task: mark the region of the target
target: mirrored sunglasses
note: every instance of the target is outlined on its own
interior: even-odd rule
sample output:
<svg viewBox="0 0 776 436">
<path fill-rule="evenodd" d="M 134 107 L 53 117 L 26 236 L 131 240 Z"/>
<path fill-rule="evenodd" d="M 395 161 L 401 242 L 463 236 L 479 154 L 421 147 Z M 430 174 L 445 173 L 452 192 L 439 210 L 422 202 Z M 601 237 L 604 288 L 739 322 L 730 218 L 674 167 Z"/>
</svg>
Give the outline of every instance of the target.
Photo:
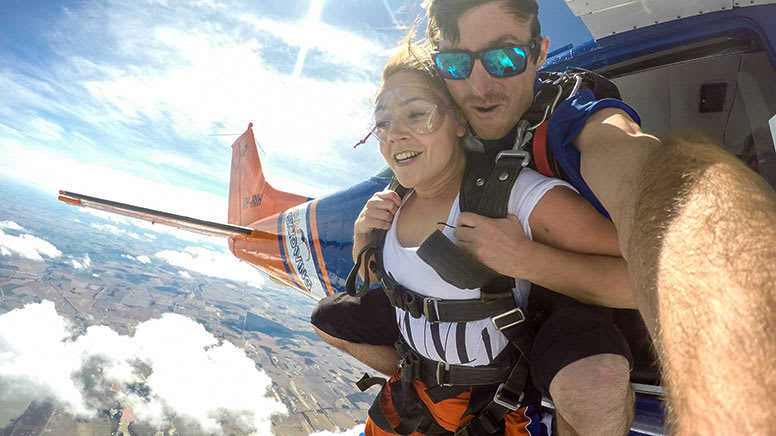
<svg viewBox="0 0 776 436">
<path fill-rule="evenodd" d="M 504 47 L 473 52 L 463 50 L 447 51 L 435 51 L 431 53 L 435 65 L 443 78 L 453 80 L 460 80 L 468 78 L 471 73 L 475 59 L 479 59 L 487 72 L 492 76 L 498 78 L 512 77 L 524 72 L 527 65 L 527 57 L 537 49 L 538 44 L 535 39 L 531 43 L 522 45 L 512 45 Z"/>
</svg>

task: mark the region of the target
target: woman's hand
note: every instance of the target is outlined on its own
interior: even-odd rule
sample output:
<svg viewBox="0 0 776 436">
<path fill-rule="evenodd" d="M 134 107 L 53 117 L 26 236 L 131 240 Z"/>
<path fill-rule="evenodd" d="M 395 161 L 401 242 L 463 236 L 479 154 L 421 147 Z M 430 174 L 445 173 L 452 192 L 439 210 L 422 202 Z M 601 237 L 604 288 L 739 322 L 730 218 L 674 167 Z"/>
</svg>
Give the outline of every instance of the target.
<svg viewBox="0 0 776 436">
<path fill-rule="evenodd" d="M 389 230 L 396 212 L 401 204 L 401 199 L 397 193 L 389 190 L 385 190 L 374 194 L 367 202 L 357 218 L 354 225 L 354 237 L 370 235 L 372 231 L 376 229 Z"/>
</svg>

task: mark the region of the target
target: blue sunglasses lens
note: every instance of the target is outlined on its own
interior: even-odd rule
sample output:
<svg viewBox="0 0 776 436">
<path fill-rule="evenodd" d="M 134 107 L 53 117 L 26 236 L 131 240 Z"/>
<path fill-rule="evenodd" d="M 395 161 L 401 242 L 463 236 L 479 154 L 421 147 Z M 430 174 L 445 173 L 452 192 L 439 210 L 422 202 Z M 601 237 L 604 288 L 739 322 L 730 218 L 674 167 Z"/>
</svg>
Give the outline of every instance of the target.
<svg viewBox="0 0 776 436">
<path fill-rule="evenodd" d="M 524 49 L 517 47 L 504 48 L 488 51 L 482 54 L 482 58 L 483 64 L 486 70 L 494 77 L 510 77 L 520 74 L 525 71 L 526 65 L 526 55 Z"/>
<path fill-rule="evenodd" d="M 438 53 L 435 57 L 436 66 L 442 76 L 447 79 L 465 79 L 470 73 L 472 65 L 472 59 L 470 55 L 466 53 Z"/>
</svg>

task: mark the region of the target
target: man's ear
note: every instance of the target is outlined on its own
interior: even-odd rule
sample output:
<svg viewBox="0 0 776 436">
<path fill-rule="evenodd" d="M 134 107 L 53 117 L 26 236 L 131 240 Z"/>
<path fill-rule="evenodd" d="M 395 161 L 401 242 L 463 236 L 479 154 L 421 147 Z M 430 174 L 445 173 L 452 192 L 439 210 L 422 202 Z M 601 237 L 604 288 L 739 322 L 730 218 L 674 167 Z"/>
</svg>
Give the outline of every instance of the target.
<svg viewBox="0 0 776 436">
<path fill-rule="evenodd" d="M 537 69 L 541 67 L 546 60 L 549 48 L 550 41 L 548 37 L 543 37 L 541 41 L 540 40 L 539 54 L 537 58 L 536 65 L 537 63 Z"/>
</svg>

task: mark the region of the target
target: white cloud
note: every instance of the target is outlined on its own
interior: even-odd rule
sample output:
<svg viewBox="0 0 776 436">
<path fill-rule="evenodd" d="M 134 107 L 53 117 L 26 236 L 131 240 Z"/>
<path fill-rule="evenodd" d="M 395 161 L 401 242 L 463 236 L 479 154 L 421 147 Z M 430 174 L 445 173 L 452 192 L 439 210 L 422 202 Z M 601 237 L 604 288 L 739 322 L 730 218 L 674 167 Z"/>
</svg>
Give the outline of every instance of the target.
<svg viewBox="0 0 776 436">
<path fill-rule="evenodd" d="M 117 236 L 126 236 L 130 237 L 134 239 L 140 239 L 140 237 L 137 233 L 125 230 L 126 229 L 121 229 L 113 225 L 107 224 L 102 224 L 92 223 L 91 227 L 101 231 L 109 232 Z"/>
<path fill-rule="evenodd" d="M 133 226 L 146 230 L 150 230 L 160 234 L 167 234 L 175 237 L 178 239 L 188 242 L 203 242 L 209 240 L 209 237 L 173 227 L 161 224 L 154 224 L 150 222 L 134 219 L 130 220 Z"/>
<path fill-rule="evenodd" d="M 76 270 L 85 270 L 90 268 L 91 264 L 91 260 L 88 254 L 86 254 L 81 258 L 74 258 L 70 260 L 70 262 Z"/>
<path fill-rule="evenodd" d="M 133 337 L 123 336 L 105 326 L 88 327 L 86 333 L 73 339 L 74 333 L 65 320 L 56 313 L 53 303 L 46 301 L 40 304 L 32 304 L 0 316 L 0 342 L 5 346 L 0 358 L 0 398 L 56 399 L 72 414 L 88 417 L 100 407 L 107 407 L 91 392 L 83 390 L 83 383 L 76 383 L 76 375 L 88 370 L 90 361 L 98 357 L 106 385 L 117 383 L 120 388 L 143 379 L 151 394 L 144 398 L 122 390 L 112 401 L 120 401 L 131 406 L 138 420 L 156 424 L 170 423 L 172 419 L 198 423 L 206 432 L 222 433 L 219 419 L 241 424 L 243 429 L 258 434 L 270 434 L 270 416 L 287 411 L 283 405 L 267 394 L 272 382 L 242 351 L 230 343 L 221 343 L 196 322 L 183 316 L 172 314 L 138 324 Z M 151 370 L 143 370 L 137 364 L 138 360 Z"/>
<path fill-rule="evenodd" d="M 179 275 L 182 277 L 189 279 L 191 278 L 191 275 L 186 271 L 179 271 Z"/>
<path fill-rule="evenodd" d="M 385 45 L 373 39 L 367 39 L 359 35 L 322 23 L 310 23 L 306 21 L 293 23 L 275 21 L 254 16 L 242 15 L 241 20 L 251 24 L 257 31 L 269 33 L 290 45 L 296 47 L 309 46 L 309 50 L 320 50 L 330 62 L 346 66 L 377 73 L 381 70 L 381 64 L 374 61 L 375 57 L 383 57 L 387 59 L 388 53 Z M 342 42 L 347 40 L 347 44 Z"/>
<path fill-rule="evenodd" d="M 155 257 L 163 260 L 174 266 L 209 276 L 242 282 L 255 287 L 261 286 L 264 282 L 264 276 L 254 267 L 237 259 L 230 253 L 210 250 L 202 247 L 187 247 L 183 252 L 168 250 L 161 251 L 155 254 Z"/>
<path fill-rule="evenodd" d="M 16 236 L 9 235 L 0 230 L 0 253 L 4 256 L 10 256 L 15 254 L 31 260 L 42 261 L 44 256 L 50 258 L 58 258 L 62 253 L 54 245 L 47 241 L 27 233 Z"/>
<path fill-rule="evenodd" d="M 139 262 L 143 264 L 149 264 L 151 261 L 149 257 L 145 255 L 140 255 L 136 257 L 131 255 L 125 254 L 123 254 L 120 256 L 131 261 L 135 262 Z"/>
<path fill-rule="evenodd" d="M 22 231 L 25 229 L 13 221 L 0 221 L 0 229 L 17 230 Z"/>
<path fill-rule="evenodd" d="M 30 133 L 33 138 L 45 141 L 55 141 L 62 140 L 65 129 L 60 125 L 54 122 L 49 121 L 39 117 L 34 117 L 31 121 L 31 126 Z"/>
<path fill-rule="evenodd" d="M 67 321 L 56 314 L 53 303 L 47 301 L 40 304 L 31 304 L 21 309 L 17 309 L 0 316 L 0 341 L 3 345 L 3 353 L 0 353 L 0 384 L 5 388 L 0 390 L 0 401 L 4 398 L 38 398 L 55 397 L 73 414 L 80 416 L 90 416 L 95 414 L 87 405 L 71 377 L 72 373 L 81 366 L 81 359 L 71 343 L 66 340 L 69 335 L 69 326 Z"/>
<path fill-rule="evenodd" d="M 86 213 L 90 215 L 94 216 L 122 225 L 129 225 L 129 219 L 123 216 L 108 212 L 100 210 L 83 207 L 79 207 L 79 212 Z"/>
</svg>

